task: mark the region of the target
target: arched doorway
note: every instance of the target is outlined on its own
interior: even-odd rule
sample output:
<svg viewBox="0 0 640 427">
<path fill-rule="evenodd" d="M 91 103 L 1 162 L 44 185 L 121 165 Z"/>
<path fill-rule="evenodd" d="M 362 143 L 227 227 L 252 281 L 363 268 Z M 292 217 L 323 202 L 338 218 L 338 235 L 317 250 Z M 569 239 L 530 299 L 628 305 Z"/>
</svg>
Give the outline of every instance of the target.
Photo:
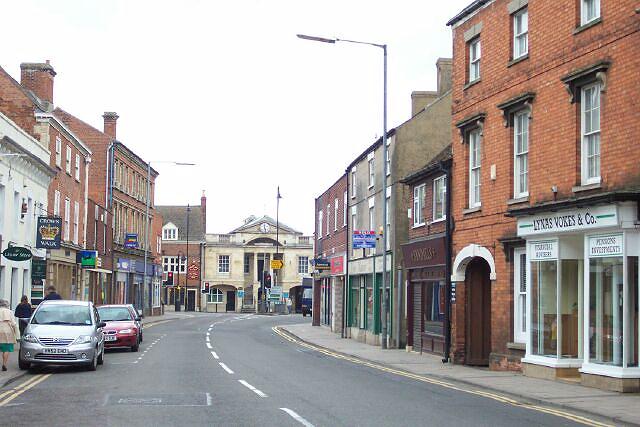
<svg viewBox="0 0 640 427">
<path fill-rule="evenodd" d="M 489 264 L 483 258 L 475 257 L 468 263 L 465 274 L 466 314 L 466 364 L 470 365 L 485 366 L 489 365 L 489 358 L 491 350 L 491 283 L 490 276 L 491 270 Z"/>
</svg>

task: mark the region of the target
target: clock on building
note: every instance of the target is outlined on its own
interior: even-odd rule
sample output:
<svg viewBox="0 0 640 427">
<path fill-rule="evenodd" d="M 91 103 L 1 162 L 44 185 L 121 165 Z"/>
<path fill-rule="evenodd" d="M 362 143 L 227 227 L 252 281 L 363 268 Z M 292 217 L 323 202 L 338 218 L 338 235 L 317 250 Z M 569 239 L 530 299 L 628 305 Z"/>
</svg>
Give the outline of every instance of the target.
<svg viewBox="0 0 640 427">
<path fill-rule="evenodd" d="M 268 233 L 270 230 L 270 225 L 267 223 L 262 223 L 259 228 L 262 233 Z"/>
</svg>

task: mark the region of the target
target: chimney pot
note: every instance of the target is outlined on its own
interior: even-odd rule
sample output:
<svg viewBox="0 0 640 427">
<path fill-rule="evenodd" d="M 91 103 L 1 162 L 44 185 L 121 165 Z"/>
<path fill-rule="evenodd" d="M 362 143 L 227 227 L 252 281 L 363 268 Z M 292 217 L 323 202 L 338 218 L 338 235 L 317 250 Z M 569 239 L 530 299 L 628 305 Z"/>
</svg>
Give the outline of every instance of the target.
<svg viewBox="0 0 640 427">
<path fill-rule="evenodd" d="M 119 117 L 116 112 L 104 112 L 103 116 L 104 122 L 104 133 L 111 137 L 111 138 L 116 139 L 116 123 Z"/>
</svg>

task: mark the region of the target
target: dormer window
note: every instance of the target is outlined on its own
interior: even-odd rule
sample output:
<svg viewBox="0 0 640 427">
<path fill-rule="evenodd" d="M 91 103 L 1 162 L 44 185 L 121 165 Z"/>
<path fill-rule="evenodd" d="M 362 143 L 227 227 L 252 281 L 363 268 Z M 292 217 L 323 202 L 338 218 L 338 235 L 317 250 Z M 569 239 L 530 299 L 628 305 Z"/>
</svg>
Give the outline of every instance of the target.
<svg viewBox="0 0 640 427">
<path fill-rule="evenodd" d="M 165 225 L 162 230 L 162 240 L 178 240 L 178 230 L 177 228 L 174 224 L 170 223 L 166 225 Z"/>
</svg>

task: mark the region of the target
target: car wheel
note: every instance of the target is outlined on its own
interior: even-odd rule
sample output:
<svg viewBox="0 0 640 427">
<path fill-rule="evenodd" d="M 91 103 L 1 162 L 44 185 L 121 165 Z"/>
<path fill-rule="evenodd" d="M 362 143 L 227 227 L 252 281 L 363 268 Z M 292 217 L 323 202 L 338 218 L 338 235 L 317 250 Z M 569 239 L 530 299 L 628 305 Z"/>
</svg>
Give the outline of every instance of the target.
<svg viewBox="0 0 640 427">
<path fill-rule="evenodd" d="M 97 360 L 97 364 L 99 365 L 103 365 L 104 363 L 104 349 L 103 349 L 99 356 Z"/>
<path fill-rule="evenodd" d="M 97 370 L 98 358 L 98 350 L 97 347 L 91 362 L 87 367 L 87 370 L 90 371 L 95 371 Z"/>
<path fill-rule="evenodd" d="M 138 352 L 139 348 L 139 343 L 135 342 L 137 343 L 135 345 L 131 347 L 131 351 L 134 352 Z"/>
<path fill-rule="evenodd" d="M 26 370 L 30 369 L 31 365 L 31 363 L 24 361 L 20 358 L 19 357 L 18 363 L 19 369 L 22 370 Z"/>
</svg>

